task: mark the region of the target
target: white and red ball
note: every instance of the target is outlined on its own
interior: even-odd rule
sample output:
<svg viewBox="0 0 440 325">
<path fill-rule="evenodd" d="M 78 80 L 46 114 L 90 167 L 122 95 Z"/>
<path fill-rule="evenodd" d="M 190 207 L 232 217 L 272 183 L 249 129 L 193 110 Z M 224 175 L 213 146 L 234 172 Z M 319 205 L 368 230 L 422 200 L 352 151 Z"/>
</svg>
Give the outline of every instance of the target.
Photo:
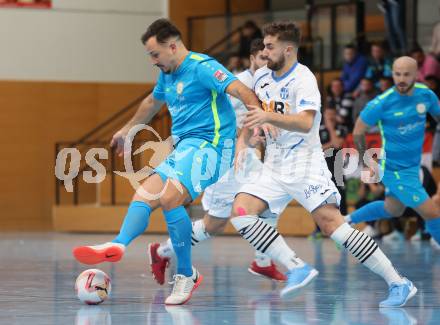
<svg viewBox="0 0 440 325">
<path fill-rule="evenodd" d="M 81 273 L 77 278 L 75 284 L 75 288 L 78 298 L 83 302 L 90 305 L 96 305 L 101 303 L 106 300 L 109 296 L 111 291 L 111 281 L 105 272 L 98 269 L 88 269 Z"/>
</svg>

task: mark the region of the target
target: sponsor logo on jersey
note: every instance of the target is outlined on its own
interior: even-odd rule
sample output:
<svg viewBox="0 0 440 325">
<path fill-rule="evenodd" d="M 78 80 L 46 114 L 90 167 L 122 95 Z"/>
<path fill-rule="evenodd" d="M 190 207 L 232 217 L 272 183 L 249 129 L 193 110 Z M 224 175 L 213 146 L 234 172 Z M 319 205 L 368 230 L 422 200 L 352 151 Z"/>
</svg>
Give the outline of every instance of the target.
<svg viewBox="0 0 440 325">
<path fill-rule="evenodd" d="M 426 107 L 424 103 L 420 103 L 416 105 L 416 109 L 419 114 L 423 114 L 426 113 Z"/>
<path fill-rule="evenodd" d="M 412 124 L 402 125 L 398 127 L 398 129 L 401 135 L 403 135 L 407 134 L 407 133 L 419 128 L 424 128 L 425 126 L 425 121 L 419 121 L 417 122 Z"/>
<path fill-rule="evenodd" d="M 176 88 L 177 94 L 180 94 L 178 95 L 182 94 L 184 86 L 183 82 L 178 82 Z"/>
<path fill-rule="evenodd" d="M 290 109 L 289 105 L 286 103 L 278 101 L 274 101 L 266 102 L 263 101 L 262 104 L 263 110 L 265 110 L 267 112 L 274 112 L 284 114 L 286 114 Z"/>
<path fill-rule="evenodd" d="M 281 87 L 280 94 L 281 99 L 285 100 L 287 99 L 289 95 L 289 91 L 288 88 L 284 87 L 282 89 Z"/>
<path fill-rule="evenodd" d="M 262 89 L 269 85 L 269 83 L 265 82 L 267 83 L 265 83 L 259 87 Z"/>
<path fill-rule="evenodd" d="M 214 77 L 220 82 L 226 81 L 227 77 L 226 73 L 222 71 L 220 69 L 216 71 L 215 70 Z"/>
</svg>

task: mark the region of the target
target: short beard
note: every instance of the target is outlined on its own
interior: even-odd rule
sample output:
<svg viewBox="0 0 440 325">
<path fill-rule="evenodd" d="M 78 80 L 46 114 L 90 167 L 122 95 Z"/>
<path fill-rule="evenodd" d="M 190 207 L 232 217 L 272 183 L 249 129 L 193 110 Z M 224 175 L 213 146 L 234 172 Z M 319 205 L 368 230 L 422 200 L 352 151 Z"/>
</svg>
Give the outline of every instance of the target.
<svg viewBox="0 0 440 325">
<path fill-rule="evenodd" d="M 283 68 L 285 64 L 285 60 L 284 56 L 281 56 L 280 60 L 277 62 L 273 62 L 275 61 L 268 60 L 267 65 L 268 68 L 274 71 L 278 71 L 282 69 Z"/>
<path fill-rule="evenodd" d="M 401 91 L 400 91 L 398 86 L 396 86 L 397 91 L 401 94 L 406 94 L 411 91 L 415 84 L 415 82 L 411 83 L 406 89 L 407 90 Z"/>
</svg>

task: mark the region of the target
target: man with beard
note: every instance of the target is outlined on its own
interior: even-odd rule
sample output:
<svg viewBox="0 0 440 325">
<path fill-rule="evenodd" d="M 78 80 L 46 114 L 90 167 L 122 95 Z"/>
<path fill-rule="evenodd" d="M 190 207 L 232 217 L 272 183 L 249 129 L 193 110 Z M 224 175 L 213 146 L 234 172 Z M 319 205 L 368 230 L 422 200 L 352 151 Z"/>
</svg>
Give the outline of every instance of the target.
<svg viewBox="0 0 440 325">
<path fill-rule="evenodd" d="M 324 234 L 330 236 L 336 243 L 345 248 L 365 266 L 380 276 L 388 283 L 390 290 L 389 297 L 380 303 L 381 307 L 402 307 L 417 291 L 411 281 L 400 276 L 391 263 L 372 238 L 348 225 L 338 209 L 340 196 L 333 182 L 325 160 L 319 137 L 320 115 L 320 94 L 315 76 L 308 68 L 297 61 L 297 54 L 300 38 L 299 28 L 293 22 L 275 22 L 264 27 L 264 53 L 268 61 L 267 66 L 256 71 L 254 78 L 254 90 L 261 101 L 265 111 L 256 109 L 247 113 L 242 133 L 237 142 L 237 149 L 244 146 L 252 133 L 252 129 L 267 123 L 281 130 L 276 139 L 268 137 L 262 171 L 254 183 L 244 184 L 240 189 L 234 201 L 231 222 L 241 236 L 245 239 L 256 249 L 287 267 L 287 284 L 281 291 L 281 297 L 286 297 L 308 284 L 318 275 L 318 271 L 301 259 L 291 250 L 278 232 L 258 216 L 267 209 L 276 214 L 289 202 L 294 199 L 307 209 Z"/>
<path fill-rule="evenodd" d="M 101 245 L 76 247 L 73 251 L 74 257 L 79 261 L 86 264 L 95 264 L 103 262 L 116 262 L 121 259 L 127 246 L 147 228 L 151 212 L 160 206 L 163 210 L 169 233 L 177 259 L 177 273 L 174 277 L 174 287 L 170 296 L 165 300 L 165 304 L 183 304 L 191 298 L 192 293 L 201 282 L 202 278 L 191 262 L 191 239 L 192 225 L 184 206 L 196 198 L 204 189 L 218 180 L 231 166 L 236 134 L 236 121 L 234 111 L 226 93 L 237 98 L 246 105 L 259 105 L 258 100 L 253 92 L 214 59 L 206 55 L 188 51 L 182 41 L 180 31 L 167 19 L 158 19 L 149 26 L 141 39 L 153 65 L 161 69 L 157 83 L 152 93 L 141 104 L 133 118 L 113 136 L 111 144 L 121 156 L 125 139 L 134 136 L 130 130 L 137 126 L 149 123 L 165 103 L 172 117 L 171 133 L 175 141 L 174 150 L 137 189 L 118 235 L 113 241 Z"/>
<path fill-rule="evenodd" d="M 361 113 L 357 121 L 353 132 L 355 144 L 359 152 L 359 157 L 363 157 L 366 149 L 365 136 L 368 127 L 376 125 L 381 129 L 383 158 L 381 156 L 380 172 L 383 176 L 382 181 L 386 188 L 385 195 L 385 200 L 375 201 L 368 204 L 346 216 L 346 221 L 356 223 L 387 218 L 400 217 L 408 206 L 413 209 L 425 219 L 426 229 L 438 244 L 440 240 L 440 208 L 429 196 L 420 182 L 419 174 L 426 123 L 428 113 L 436 119 L 440 118 L 440 107 L 436 95 L 426 86 L 416 82 L 417 70 L 417 61 L 410 57 L 404 56 L 397 59 L 393 65 L 393 77 L 395 86 L 372 100 Z"/>
<path fill-rule="evenodd" d="M 210 238 L 214 235 L 223 231 L 229 221 L 234 198 L 241 184 L 245 179 L 241 180 L 238 175 L 234 177 L 234 170 L 232 167 L 218 182 L 208 187 L 203 194 L 202 204 L 203 208 L 206 213 L 203 218 L 193 222 L 192 231 L 192 245 L 194 246 Z M 169 237 L 165 243 L 153 243 L 149 245 L 148 250 L 151 271 L 155 280 L 162 286 L 165 281 L 165 273 L 171 258 L 174 254 L 173 246 Z M 253 77 L 256 70 L 266 65 L 267 59 L 263 56 L 264 44 L 262 39 L 256 39 L 251 43 L 250 56 L 250 68 L 237 75 L 238 80 L 242 82 L 252 90 Z M 285 275 L 279 271 L 271 259 L 257 251 L 255 258 L 248 269 L 252 274 L 263 276 L 276 281 L 285 281 Z M 242 102 L 232 98 L 231 101 L 235 111 L 237 120 L 237 133 L 239 134 L 247 110 Z M 270 213 L 270 211 L 265 211 L 261 217 L 276 228 L 278 216 Z M 262 164 L 255 154 L 251 154 L 252 158 L 247 169 L 258 170 Z M 258 140 L 259 136 L 253 139 Z"/>
</svg>

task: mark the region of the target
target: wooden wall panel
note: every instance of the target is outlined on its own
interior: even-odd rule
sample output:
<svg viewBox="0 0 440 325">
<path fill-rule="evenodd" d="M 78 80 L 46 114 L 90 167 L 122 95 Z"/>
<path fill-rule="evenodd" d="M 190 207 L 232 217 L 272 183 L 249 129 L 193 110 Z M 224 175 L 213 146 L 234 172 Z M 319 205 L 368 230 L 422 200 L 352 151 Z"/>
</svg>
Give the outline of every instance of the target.
<svg viewBox="0 0 440 325">
<path fill-rule="evenodd" d="M 51 230 L 51 209 L 54 202 L 54 146 L 57 141 L 73 141 L 95 126 L 111 112 L 121 107 L 143 92 L 147 85 L 133 84 L 113 84 L 54 82 L 34 82 L 0 81 L 0 128 L 2 132 L 0 143 L 3 154 L 0 163 L 0 230 Z"/>
<path fill-rule="evenodd" d="M 54 230 L 62 232 L 90 232 L 94 233 L 105 232 L 118 232 L 122 223 L 127 208 L 126 206 L 98 207 L 92 205 L 76 207 L 66 205 L 53 208 L 53 218 Z M 289 206 L 282 214 L 278 225 L 278 229 L 283 235 L 302 236 L 307 236 L 315 229 L 315 225 L 310 215 L 304 208 L 297 206 Z M 147 233 L 157 233 L 166 234 L 168 233 L 165 221 L 161 210 L 157 209 L 152 214 Z M 236 231 L 229 222 L 223 234 L 237 235 Z"/>
<path fill-rule="evenodd" d="M 184 41 L 188 44 L 188 33 L 187 22 L 189 17 L 214 15 L 226 13 L 226 1 L 219 1 L 221 0 L 214 1 L 192 0 L 180 1 L 182 0 L 169 0 L 169 17 L 176 25 L 182 33 Z M 265 0 L 233 0 L 231 3 L 231 13 L 240 13 L 260 11 L 264 10 L 265 4 Z"/>
</svg>

